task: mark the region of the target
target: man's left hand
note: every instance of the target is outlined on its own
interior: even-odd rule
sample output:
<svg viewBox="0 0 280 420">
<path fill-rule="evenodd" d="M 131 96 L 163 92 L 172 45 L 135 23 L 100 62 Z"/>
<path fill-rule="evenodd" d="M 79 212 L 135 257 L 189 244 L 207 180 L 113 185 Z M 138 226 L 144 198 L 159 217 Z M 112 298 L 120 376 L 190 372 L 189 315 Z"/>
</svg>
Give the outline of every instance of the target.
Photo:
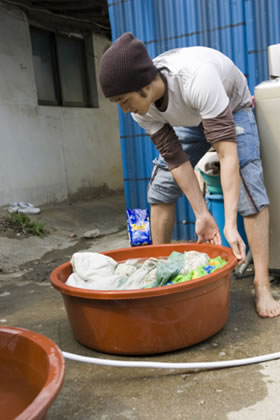
<svg viewBox="0 0 280 420">
<path fill-rule="evenodd" d="M 233 252 L 238 260 L 238 264 L 242 264 L 245 263 L 246 259 L 246 246 L 240 235 L 237 230 L 238 229 L 227 229 L 225 226 L 224 233 L 224 234 L 228 242 L 231 247 Z"/>
</svg>

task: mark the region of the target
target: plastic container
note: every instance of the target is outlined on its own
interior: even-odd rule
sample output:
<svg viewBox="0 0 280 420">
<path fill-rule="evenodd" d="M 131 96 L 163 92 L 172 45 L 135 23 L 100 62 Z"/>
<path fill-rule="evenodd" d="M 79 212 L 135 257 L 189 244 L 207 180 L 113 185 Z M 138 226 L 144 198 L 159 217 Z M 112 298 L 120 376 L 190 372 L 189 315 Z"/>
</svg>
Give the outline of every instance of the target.
<svg viewBox="0 0 280 420">
<path fill-rule="evenodd" d="M 229 244 L 226 239 L 223 232 L 224 227 L 225 223 L 224 206 L 224 198 L 222 194 L 206 194 L 206 201 L 208 208 L 210 212 L 214 218 L 220 230 L 221 237 L 222 241 L 222 245 L 229 247 Z M 246 254 L 249 250 L 249 246 L 246 234 L 244 227 L 243 217 L 238 214 L 237 219 L 237 225 L 239 233 L 243 240 L 246 245 Z"/>
<path fill-rule="evenodd" d="M 0 406 L 1 418 L 7 420 L 15 419 L 20 420 L 37 420 L 46 418 L 47 410 L 55 399 L 63 383 L 65 369 L 63 356 L 56 344 L 49 339 L 42 335 L 34 332 L 13 327 L 0 327 Z"/>
<path fill-rule="evenodd" d="M 208 192 L 214 194 L 221 194 L 223 193 L 221 184 L 220 175 L 211 175 L 207 174 L 200 169 L 198 169 L 207 187 Z"/>
<path fill-rule="evenodd" d="M 108 353 L 134 355 L 161 353 L 184 348 L 202 341 L 218 332 L 225 324 L 228 318 L 229 308 L 230 275 L 237 262 L 230 248 L 215 245 L 188 243 L 156 245 L 119 249 L 103 253 L 120 262 L 132 258 L 167 257 L 174 251 L 182 252 L 193 250 L 207 253 L 211 259 L 219 255 L 229 262 L 219 270 L 209 275 L 180 284 L 147 289 L 122 291 L 95 291 L 69 287 L 65 283 L 72 270 L 72 265 L 68 262 L 58 267 L 52 272 L 50 277 L 52 285 L 62 294 L 70 323 L 74 336 L 81 344 L 98 351 Z"/>
</svg>

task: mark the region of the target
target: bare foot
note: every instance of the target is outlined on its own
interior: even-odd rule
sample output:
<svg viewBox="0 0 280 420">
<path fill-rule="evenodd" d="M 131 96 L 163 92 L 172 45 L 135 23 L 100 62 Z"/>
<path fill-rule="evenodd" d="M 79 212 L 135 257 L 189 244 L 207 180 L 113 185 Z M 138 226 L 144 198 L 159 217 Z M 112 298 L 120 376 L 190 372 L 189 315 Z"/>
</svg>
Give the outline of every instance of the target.
<svg viewBox="0 0 280 420">
<path fill-rule="evenodd" d="M 278 302 L 274 299 L 272 295 L 269 287 L 265 286 L 255 286 L 256 304 L 256 310 L 259 316 L 264 318 L 267 317 L 272 318 L 276 317 L 280 315 L 280 302 Z"/>
</svg>

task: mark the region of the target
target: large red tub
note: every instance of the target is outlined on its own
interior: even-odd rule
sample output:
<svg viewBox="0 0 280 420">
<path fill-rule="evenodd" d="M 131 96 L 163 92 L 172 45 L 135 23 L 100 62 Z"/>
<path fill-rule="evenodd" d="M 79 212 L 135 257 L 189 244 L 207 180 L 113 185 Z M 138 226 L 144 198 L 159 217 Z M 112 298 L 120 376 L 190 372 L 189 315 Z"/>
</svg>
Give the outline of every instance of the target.
<svg viewBox="0 0 280 420">
<path fill-rule="evenodd" d="M 0 327 L 0 418 L 4 420 L 40 420 L 45 419 L 48 409 L 55 399 L 63 383 L 65 369 L 63 356 L 56 344 L 46 337 L 40 334 L 28 330 L 12 327 Z"/>
<path fill-rule="evenodd" d="M 209 275 L 180 284 L 139 290 L 117 291 L 95 291 L 72 287 L 64 284 L 73 270 L 69 261 L 54 270 L 50 277 L 52 285 L 62 293 L 69 320 L 74 336 L 81 344 L 98 351 L 108 353 L 133 355 L 162 353 L 187 347 L 202 341 L 218 332 L 225 324 L 228 318 L 229 308 L 230 275 L 237 262 L 230 248 L 221 246 L 191 243 L 145 246 L 112 250 L 104 253 L 119 262 L 132 258 L 168 257 L 173 251 L 181 252 L 194 250 L 207 253 L 211 259 L 220 256 L 229 262 L 219 270 Z"/>
</svg>

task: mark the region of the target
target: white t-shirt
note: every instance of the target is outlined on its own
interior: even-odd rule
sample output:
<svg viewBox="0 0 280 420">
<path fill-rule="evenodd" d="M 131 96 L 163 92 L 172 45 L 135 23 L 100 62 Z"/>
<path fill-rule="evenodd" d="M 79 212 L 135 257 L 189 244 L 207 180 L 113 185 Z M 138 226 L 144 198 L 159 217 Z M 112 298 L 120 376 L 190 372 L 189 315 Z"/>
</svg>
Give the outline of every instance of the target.
<svg viewBox="0 0 280 420">
<path fill-rule="evenodd" d="M 223 112 L 228 105 L 232 112 L 242 108 L 251 106 L 251 96 L 245 76 L 241 72 L 229 58 L 217 50 L 205 47 L 194 47 L 180 48 L 168 51 L 160 55 L 153 60 L 154 64 L 163 73 L 166 78 L 168 86 L 168 106 L 165 112 L 159 111 L 153 103 L 150 107 L 148 113 L 143 116 L 136 114 L 131 114 L 135 121 L 146 130 L 147 134 L 153 135 L 159 131 L 164 125 L 168 123 L 172 126 L 198 126 L 205 119 L 210 119 L 216 117 Z"/>
</svg>

